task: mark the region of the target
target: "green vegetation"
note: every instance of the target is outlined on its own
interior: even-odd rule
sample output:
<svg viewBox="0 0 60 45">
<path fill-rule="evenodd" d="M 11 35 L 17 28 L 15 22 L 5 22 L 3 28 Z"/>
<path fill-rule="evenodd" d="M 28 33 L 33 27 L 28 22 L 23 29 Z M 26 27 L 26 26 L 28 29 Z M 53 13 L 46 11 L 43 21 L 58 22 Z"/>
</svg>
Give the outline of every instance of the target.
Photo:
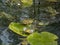
<svg viewBox="0 0 60 45">
<path fill-rule="evenodd" d="M 14 32 L 18 34 L 23 36 L 27 36 L 27 41 L 32 45 L 57 45 L 57 41 L 54 41 L 59 38 L 55 35 L 51 33 L 47 32 L 43 32 L 39 33 L 37 32 L 33 32 L 33 33 L 29 35 L 25 34 L 23 34 L 24 30 L 24 27 L 25 27 L 29 28 L 26 26 L 20 25 L 22 24 L 12 22 L 9 26 L 10 29 Z M 31 31 L 31 30 L 30 29 L 30 31 Z M 26 41 L 25 40 L 25 42 L 26 42 Z M 25 45 L 25 44 L 24 43 L 24 45 Z"/>
<path fill-rule="evenodd" d="M 43 32 L 39 33 L 35 32 L 36 33 L 33 33 L 27 37 L 28 42 L 32 45 L 57 45 L 57 41 L 54 41 L 59 38 L 55 35 L 51 33 L 47 32 Z"/>
<path fill-rule="evenodd" d="M 23 8 L 24 7 L 28 7 L 32 5 L 33 4 L 33 0 L 21 0 Z"/>
<path fill-rule="evenodd" d="M 58 0 L 6 0 L 2 1 L 2 0 L 0 2 L 0 26 L 6 26 L 12 31 L 17 34 L 24 37 L 27 37 L 25 38 L 20 39 L 24 41 L 20 42 L 24 45 L 28 45 L 28 43 L 31 45 L 58 45 L 57 41 L 58 37 L 58 36 L 53 33 L 48 32 L 48 31 L 53 30 L 55 29 L 52 29 L 57 27 L 55 27 L 57 22 L 58 23 L 60 24 L 59 21 L 60 23 L 60 1 Z"/>
<path fill-rule="evenodd" d="M 38 5 L 35 4 L 35 2 L 33 2 L 34 0 L 29 0 L 29 1 L 28 0 L 21 0 L 22 3 L 22 7 L 26 8 L 31 7 L 33 5 L 34 6 L 34 10 L 33 10 L 35 15 L 34 15 L 33 21 L 32 20 L 28 20 L 29 18 L 27 18 L 22 20 L 22 23 L 21 22 L 18 23 L 18 22 L 16 23 L 16 22 L 13 22 L 9 25 L 9 27 L 14 32 L 18 34 L 23 36 L 26 36 L 26 38 L 23 40 L 23 42 L 22 42 L 23 45 L 27 45 L 29 43 L 30 45 L 59 45 L 57 44 L 57 41 L 54 40 L 58 39 L 58 36 L 55 35 L 55 34 L 50 33 L 46 31 L 43 31 L 44 32 L 38 33 L 38 31 L 39 29 L 37 27 L 39 25 L 39 26 L 45 26 L 48 25 L 50 22 L 47 20 L 47 22 L 44 19 L 39 21 L 39 19 L 38 18 L 42 17 L 42 18 L 45 17 L 45 18 L 50 18 L 49 20 L 51 19 L 51 17 L 54 18 L 58 13 L 55 9 L 53 9 L 53 7 L 51 7 L 51 5 L 48 6 L 46 6 L 46 8 L 42 10 L 45 11 L 51 14 L 49 16 L 48 15 L 47 16 L 44 16 L 44 15 L 43 16 L 42 15 L 40 17 L 38 17 L 39 16 L 39 12 L 40 10 L 39 10 L 40 8 L 44 8 L 42 5 L 40 5 L 40 1 Z M 45 0 L 49 2 L 57 2 L 57 0 Z M 36 22 L 39 22 L 39 23 L 37 23 L 38 25 L 36 25 Z M 29 33 L 29 32 L 32 32 L 32 33 Z M 24 42 L 27 42 L 27 43 L 24 43 Z M 19 3 L 18 5 L 20 5 Z M 49 16 L 51 16 L 51 17 L 49 17 Z M 32 19 L 31 17 L 30 19 Z M 28 35 L 28 33 L 30 34 Z M 48 9 L 46 10 L 46 9 Z M 32 25 L 34 25 L 32 26 Z M 24 33 L 24 32 L 26 32 Z M 23 9 L 23 8 L 22 8 Z M 38 8 L 38 9 L 37 9 Z M 37 12 L 38 11 L 38 12 Z M 48 16 L 48 17 L 47 16 Z M 38 20 L 37 20 L 38 19 Z M 32 28 L 31 28 L 32 27 Z"/>
</svg>

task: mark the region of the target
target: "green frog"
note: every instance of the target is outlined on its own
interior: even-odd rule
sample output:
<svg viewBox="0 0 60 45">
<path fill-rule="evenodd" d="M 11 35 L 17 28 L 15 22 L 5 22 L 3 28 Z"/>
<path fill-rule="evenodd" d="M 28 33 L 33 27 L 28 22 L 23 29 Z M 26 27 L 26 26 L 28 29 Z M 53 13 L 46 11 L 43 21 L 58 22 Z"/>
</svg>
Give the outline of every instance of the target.
<svg viewBox="0 0 60 45">
<path fill-rule="evenodd" d="M 33 33 L 34 30 L 32 28 L 31 30 L 29 26 L 18 23 L 14 22 L 11 22 L 9 26 L 9 29 L 14 32 L 20 35 L 24 36 L 28 36 L 28 34 Z"/>
</svg>

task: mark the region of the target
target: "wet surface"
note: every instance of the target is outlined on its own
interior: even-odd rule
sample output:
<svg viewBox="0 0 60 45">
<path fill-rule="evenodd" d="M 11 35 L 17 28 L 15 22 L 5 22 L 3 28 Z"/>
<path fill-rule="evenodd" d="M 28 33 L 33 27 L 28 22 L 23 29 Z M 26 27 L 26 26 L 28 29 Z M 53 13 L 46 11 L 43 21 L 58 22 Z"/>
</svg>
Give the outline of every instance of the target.
<svg viewBox="0 0 60 45">
<path fill-rule="evenodd" d="M 20 38 L 22 38 L 16 34 L 15 34 L 11 31 L 7 31 L 10 30 L 6 27 L 2 27 L 1 29 L 0 27 L 0 45 L 16 45 L 20 43 L 21 42 Z"/>
<path fill-rule="evenodd" d="M 33 18 L 36 17 L 39 20 L 46 23 L 46 22 L 49 22 L 50 24 L 46 26 L 43 26 L 41 27 L 41 26 L 38 28 L 40 33 L 41 31 L 47 31 L 56 34 L 59 37 L 58 42 L 59 45 L 60 45 L 60 22 L 59 21 L 60 21 L 60 14 L 58 14 L 55 17 L 50 16 L 50 14 L 48 12 L 47 13 L 45 12 L 45 8 L 47 9 L 46 7 L 40 9 L 41 11 L 39 12 L 40 14 L 39 15 L 37 14 L 38 16 L 37 17 L 35 16 L 35 14 L 33 14 L 34 12 L 33 9 L 32 9 L 33 7 L 31 7 L 31 10 L 30 7 L 29 8 L 20 9 L 20 7 L 16 5 L 10 5 L 10 3 L 8 3 L 6 4 L 6 1 L 9 1 L 9 0 L 0 0 L 0 45 L 19 45 L 20 42 L 23 41 L 19 39 L 22 38 L 22 36 L 18 35 L 15 33 L 14 32 L 10 31 L 10 29 L 8 29 L 8 26 L 10 22 L 12 22 L 12 21 L 17 21 L 18 22 L 26 18 L 32 17 Z M 54 4 L 53 3 L 51 5 L 53 4 L 54 6 L 51 7 L 55 8 L 57 11 L 60 11 L 59 9 L 60 9 L 60 5 L 59 5 L 60 3 L 58 3 L 55 5 L 55 3 Z M 3 15 L 1 12 L 5 12 L 7 14 L 7 18 L 6 15 Z M 36 2 L 38 4 L 38 1 L 36 0 Z M 8 16 L 11 15 L 11 17 Z M 43 3 L 41 2 L 41 4 Z M 57 7 L 56 5 L 58 5 Z M 11 17 L 13 17 L 12 19 Z M 9 4 L 7 5 L 7 4 Z M 44 2 L 45 3 L 45 2 Z M 48 3 L 47 3 L 48 4 Z M 50 3 L 49 4 L 50 4 Z M 43 5 L 44 5 L 44 4 Z M 46 4 L 45 4 L 46 5 Z M 54 6 L 55 6 L 55 7 Z M 48 16 L 48 17 L 47 16 Z M 47 17 L 47 18 L 46 18 Z"/>
</svg>

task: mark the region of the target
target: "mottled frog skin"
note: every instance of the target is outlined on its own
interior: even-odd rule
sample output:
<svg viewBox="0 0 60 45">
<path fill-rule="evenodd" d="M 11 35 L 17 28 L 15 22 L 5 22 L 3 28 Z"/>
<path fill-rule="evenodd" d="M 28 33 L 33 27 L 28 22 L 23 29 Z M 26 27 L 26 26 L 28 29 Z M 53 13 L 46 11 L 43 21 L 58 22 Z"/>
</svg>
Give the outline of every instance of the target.
<svg viewBox="0 0 60 45">
<path fill-rule="evenodd" d="M 10 22 L 9 29 L 12 29 L 10 30 L 18 34 L 23 36 L 27 36 L 27 34 L 22 33 L 24 32 L 24 28 L 28 26 L 26 26 L 19 23 L 13 22 L 11 24 Z"/>
</svg>

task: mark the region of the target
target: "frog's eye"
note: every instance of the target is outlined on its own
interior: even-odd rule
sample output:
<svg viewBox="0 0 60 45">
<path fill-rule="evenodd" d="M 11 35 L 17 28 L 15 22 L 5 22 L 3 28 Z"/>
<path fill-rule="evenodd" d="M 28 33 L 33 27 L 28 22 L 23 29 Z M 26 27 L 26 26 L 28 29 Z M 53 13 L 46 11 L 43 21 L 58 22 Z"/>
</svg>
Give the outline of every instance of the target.
<svg viewBox="0 0 60 45">
<path fill-rule="evenodd" d="M 26 26 L 25 28 L 24 26 L 23 31 L 27 30 Z"/>
<path fill-rule="evenodd" d="M 24 32 L 29 33 L 33 33 L 35 31 L 33 29 L 29 29 L 26 27 L 24 27 L 23 30 Z"/>
<path fill-rule="evenodd" d="M 33 33 L 35 31 L 32 29 L 31 28 L 30 33 Z"/>
<path fill-rule="evenodd" d="M 35 30 L 28 29 L 24 31 L 28 33 L 33 33 L 34 31 Z"/>
</svg>

